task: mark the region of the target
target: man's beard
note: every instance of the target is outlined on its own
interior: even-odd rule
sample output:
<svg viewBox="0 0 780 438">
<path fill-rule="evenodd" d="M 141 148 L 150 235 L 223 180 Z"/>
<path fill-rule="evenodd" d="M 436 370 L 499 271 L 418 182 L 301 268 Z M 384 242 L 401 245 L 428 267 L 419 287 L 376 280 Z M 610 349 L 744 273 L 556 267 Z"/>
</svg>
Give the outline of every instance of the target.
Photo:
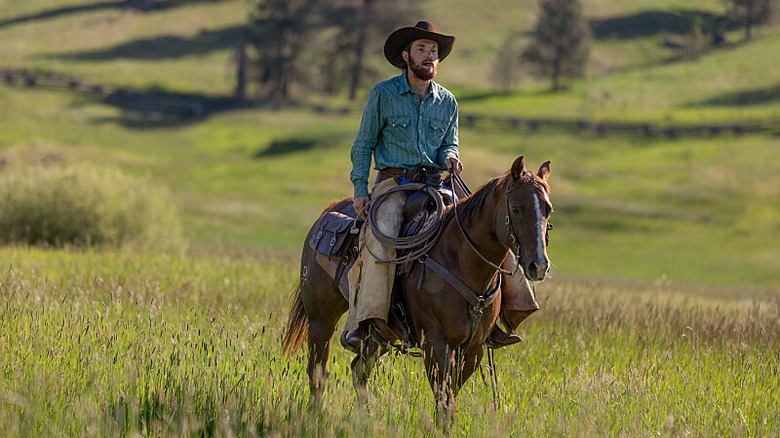
<svg viewBox="0 0 780 438">
<path fill-rule="evenodd" d="M 435 64 L 433 64 L 433 69 L 430 70 L 424 67 L 422 63 L 417 64 L 411 61 L 409 66 L 412 72 L 418 79 L 423 80 L 431 80 L 436 77 L 437 72 L 437 68 Z"/>
</svg>

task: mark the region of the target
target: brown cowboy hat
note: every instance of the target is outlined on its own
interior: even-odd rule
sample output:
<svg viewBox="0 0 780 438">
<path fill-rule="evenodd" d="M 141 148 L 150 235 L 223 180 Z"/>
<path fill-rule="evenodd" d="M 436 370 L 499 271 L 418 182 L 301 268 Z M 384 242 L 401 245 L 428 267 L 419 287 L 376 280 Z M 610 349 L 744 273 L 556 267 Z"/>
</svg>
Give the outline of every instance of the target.
<svg viewBox="0 0 780 438">
<path fill-rule="evenodd" d="M 433 24 L 426 21 L 420 21 L 413 27 L 407 27 L 401 28 L 395 31 L 387 38 L 384 48 L 384 53 L 387 60 L 394 66 L 402 69 L 406 64 L 402 57 L 403 50 L 412 42 L 421 39 L 428 39 L 438 42 L 439 61 L 447 57 L 451 51 L 455 40 L 455 36 L 450 36 L 437 33 Z"/>
</svg>

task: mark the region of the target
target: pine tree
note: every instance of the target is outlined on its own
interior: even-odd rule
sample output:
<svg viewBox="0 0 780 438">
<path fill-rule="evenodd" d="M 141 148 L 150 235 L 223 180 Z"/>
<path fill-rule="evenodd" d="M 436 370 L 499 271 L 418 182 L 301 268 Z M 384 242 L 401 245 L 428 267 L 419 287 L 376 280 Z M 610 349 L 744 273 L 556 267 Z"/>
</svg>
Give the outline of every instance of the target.
<svg viewBox="0 0 780 438">
<path fill-rule="evenodd" d="M 373 54 L 380 54 L 384 40 L 392 31 L 400 27 L 413 25 L 418 19 L 425 0 L 326 0 L 326 21 L 335 31 L 330 54 L 323 69 L 328 91 L 332 92 L 344 85 L 348 85 L 350 101 L 355 98 L 358 88 L 364 84 L 366 73 L 372 74 L 365 59 Z"/>
<path fill-rule="evenodd" d="M 290 97 L 290 87 L 298 72 L 298 64 L 308 37 L 316 27 L 318 8 L 318 0 L 258 0 L 252 19 L 250 34 L 250 40 L 258 55 L 256 62 L 258 78 L 263 94 L 274 99 L 285 100 Z"/>
<path fill-rule="evenodd" d="M 734 20 L 744 23 L 745 29 L 745 39 L 750 39 L 752 36 L 752 27 L 756 25 L 768 23 L 771 18 L 772 0 L 730 0 L 733 6 L 729 13 Z"/>
<path fill-rule="evenodd" d="M 355 98 L 358 88 L 365 83 L 365 73 L 370 73 L 367 58 L 381 56 L 384 39 L 396 28 L 411 25 L 416 22 L 423 0 L 254 0 L 256 4 L 250 27 L 250 41 L 257 55 L 254 65 L 257 71 L 256 76 L 262 95 L 280 100 L 289 99 L 292 85 L 299 85 L 309 90 L 316 90 L 334 93 L 348 86 L 350 99 Z"/>
<path fill-rule="evenodd" d="M 493 68 L 493 77 L 499 87 L 504 90 L 510 90 L 515 84 L 520 77 L 520 73 L 523 49 L 520 42 L 523 33 L 519 31 L 511 31 L 505 38 L 498 51 Z"/>
<path fill-rule="evenodd" d="M 553 90 L 561 89 L 561 79 L 566 78 L 579 77 L 583 75 L 589 54 L 590 32 L 587 22 L 584 18 L 579 0 L 540 0 L 540 14 L 535 28 L 532 34 L 533 40 L 522 54 L 522 60 L 530 65 L 536 76 L 550 78 Z"/>
</svg>

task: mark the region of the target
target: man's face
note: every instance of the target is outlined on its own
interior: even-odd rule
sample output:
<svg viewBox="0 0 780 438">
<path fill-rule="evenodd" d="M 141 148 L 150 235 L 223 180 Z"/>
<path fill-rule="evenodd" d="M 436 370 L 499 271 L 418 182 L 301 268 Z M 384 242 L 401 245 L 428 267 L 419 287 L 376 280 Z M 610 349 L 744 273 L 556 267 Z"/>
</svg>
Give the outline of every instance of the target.
<svg viewBox="0 0 780 438">
<path fill-rule="evenodd" d="M 404 59 L 407 63 L 412 73 L 418 78 L 422 80 L 432 80 L 436 76 L 439 64 L 438 45 L 434 40 L 422 39 L 413 42 L 410 47 L 409 51 L 403 53 Z"/>
</svg>

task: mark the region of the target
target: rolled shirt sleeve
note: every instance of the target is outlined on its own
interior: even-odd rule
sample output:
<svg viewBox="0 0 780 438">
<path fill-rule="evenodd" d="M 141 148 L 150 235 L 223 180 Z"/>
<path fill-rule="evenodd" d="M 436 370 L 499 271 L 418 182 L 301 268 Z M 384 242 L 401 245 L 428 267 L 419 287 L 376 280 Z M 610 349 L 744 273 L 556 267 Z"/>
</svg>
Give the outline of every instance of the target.
<svg viewBox="0 0 780 438">
<path fill-rule="evenodd" d="M 458 124 L 458 108 L 456 103 L 455 106 L 455 111 L 442 141 L 442 144 L 439 150 L 437 158 L 437 163 L 441 166 L 446 167 L 444 161 L 448 156 L 452 156 L 459 158 Z"/>
</svg>

